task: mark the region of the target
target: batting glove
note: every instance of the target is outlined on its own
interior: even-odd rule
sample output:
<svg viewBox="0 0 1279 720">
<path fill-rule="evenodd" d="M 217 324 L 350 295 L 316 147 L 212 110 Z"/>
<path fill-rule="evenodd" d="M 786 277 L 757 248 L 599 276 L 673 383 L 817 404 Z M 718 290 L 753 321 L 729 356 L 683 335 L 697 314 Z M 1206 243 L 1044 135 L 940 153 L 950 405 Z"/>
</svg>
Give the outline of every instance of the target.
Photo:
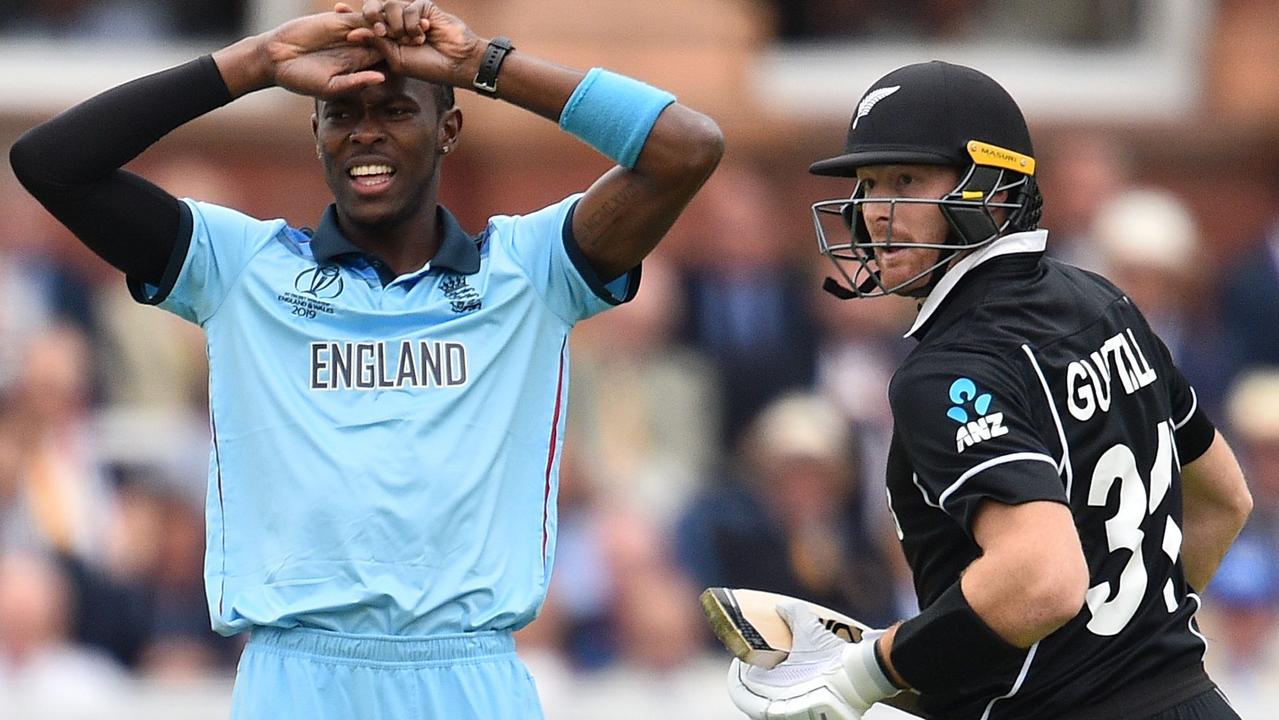
<svg viewBox="0 0 1279 720">
<path fill-rule="evenodd" d="M 900 692 L 887 677 L 875 656 L 874 642 L 883 631 L 865 634 L 861 642 L 847 643 L 824 628 L 814 615 L 803 604 L 795 603 L 780 607 L 779 612 L 790 627 L 793 636 L 792 649 L 784 662 L 769 670 L 746 664 L 735 658 L 731 663 L 728 680 L 729 695 L 737 708 L 754 720 L 859 720 L 872 704 Z"/>
</svg>

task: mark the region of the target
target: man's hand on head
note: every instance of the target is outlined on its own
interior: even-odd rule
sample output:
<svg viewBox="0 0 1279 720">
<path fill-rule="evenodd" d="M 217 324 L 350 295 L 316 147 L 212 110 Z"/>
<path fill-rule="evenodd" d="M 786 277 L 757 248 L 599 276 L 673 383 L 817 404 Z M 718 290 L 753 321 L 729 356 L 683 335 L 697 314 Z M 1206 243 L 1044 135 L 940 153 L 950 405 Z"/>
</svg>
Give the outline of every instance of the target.
<svg viewBox="0 0 1279 720">
<path fill-rule="evenodd" d="M 300 94 L 318 97 L 330 97 L 382 82 L 385 78 L 383 73 L 369 69 L 384 60 L 376 48 L 353 45 L 346 38 L 355 29 L 364 27 L 364 17 L 354 13 L 334 12 L 307 16 L 285 23 L 263 37 L 262 48 L 271 68 L 271 83 Z"/>
<path fill-rule="evenodd" d="M 346 2 L 338 2 L 335 6 L 335 11 L 341 13 L 358 13 L 364 18 L 365 26 L 372 31 L 374 36 L 386 38 L 405 45 L 421 45 L 426 43 L 426 31 L 429 26 L 425 13 L 427 2 L 404 0 L 364 0 L 358 10 Z M 351 0 L 354 4 L 360 0 Z"/>
<path fill-rule="evenodd" d="M 382 73 L 369 69 L 383 59 L 374 48 L 356 46 L 347 41 L 347 35 L 356 28 L 363 26 L 363 16 L 333 12 L 306 16 L 289 21 L 270 31 L 244 39 L 212 54 L 232 98 L 275 85 L 301 94 L 324 97 L 343 93 L 385 81 Z"/>
<path fill-rule="evenodd" d="M 335 9 L 344 15 L 359 15 L 363 24 L 346 35 L 349 42 L 375 48 L 385 60 L 390 71 L 424 80 L 462 86 L 468 85 L 478 70 L 480 58 L 486 44 L 458 18 L 445 12 L 428 0 L 366 0 L 358 13 L 345 3 L 339 3 Z"/>
</svg>

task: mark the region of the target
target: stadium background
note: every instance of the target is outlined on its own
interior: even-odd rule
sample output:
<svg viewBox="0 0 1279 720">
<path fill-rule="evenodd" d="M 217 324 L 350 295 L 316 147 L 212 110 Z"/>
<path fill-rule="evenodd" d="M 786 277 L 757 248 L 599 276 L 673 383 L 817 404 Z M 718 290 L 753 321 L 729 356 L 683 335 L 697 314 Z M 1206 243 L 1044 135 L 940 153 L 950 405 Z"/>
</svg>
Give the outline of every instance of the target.
<svg viewBox="0 0 1279 720">
<path fill-rule="evenodd" d="M 827 270 L 816 253 L 808 205 L 851 189 L 805 173 L 809 161 L 836 153 L 860 91 L 891 67 L 932 57 L 972 64 L 997 78 L 1023 103 L 1036 140 L 1052 254 L 1109 273 L 1149 314 L 1243 459 L 1256 497 L 1255 517 L 1204 598 L 1210 667 L 1247 719 L 1271 717 L 1279 700 L 1279 154 L 1279 5 L 1269 0 L 917 0 L 459 0 L 444 4 L 483 35 L 508 34 L 521 49 L 581 67 L 604 65 L 669 89 L 721 122 L 729 146 L 723 165 L 647 265 L 639 300 L 576 331 L 556 573 L 545 614 L 519 637 L 552 718 L 734 718 L 721 684 L 726 659 L 703 631 L 695 594 L 706 583 L 769 586 L 831 602 L 879 623 L 913 611 L 880 487 L 888 421 L 884 390 L 912 310 L 898 299 L 840 303 L 817 289 Z M 0 172 L 0 718 L 222 718 L 240 644 L 209 633 L 201 580 L 207 430 L 201 337 L 194 327 L 130 303 L 118 274 L 87 252 L 16 186 L 7 165 Z M 106 87 L 176 63 L 325 4 L 299 0 L 42 0 L 0 10 L 0 146 L 6 147 L 27 127 Z M 273 89 L 236 103 L 175 133 L 132 166 L 171 191 L 303 225 L 315 222 L 328 199 L 308 131 L 309 101 Z M 587 185 L 606 162 L 533 115 L 460 92 L 467 121 L 460 149 L 445 165 L 442 199 L 472 232 L 492 213 L 528 211 Z"/>
</svg>

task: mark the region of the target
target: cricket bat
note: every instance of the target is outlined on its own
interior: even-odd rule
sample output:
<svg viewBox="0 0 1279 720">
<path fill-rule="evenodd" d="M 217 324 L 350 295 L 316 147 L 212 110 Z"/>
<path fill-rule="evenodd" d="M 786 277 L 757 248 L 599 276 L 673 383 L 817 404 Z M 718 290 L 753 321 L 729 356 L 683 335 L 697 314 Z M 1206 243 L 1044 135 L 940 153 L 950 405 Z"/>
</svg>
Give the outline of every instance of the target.
<svg viewBox="0 0 1279 720">
<path fill-rule="evenodd" d="M 769 669 L 781 663 L 788 655 L 792 642 L 792 635 L 786 623 L 777 612 L 778 605 L 802 602 L 829 631 L 847 642 L 859 642 L 864 632 L 871 629 L 863 623 L 831 609 L 793 597 L 759 590 L 713 587 L 705 590 L 700 596 L 701 605 L 713 631 L 726 648 L 743 662 Z M 912 691 L 905 691 L 882 702 L 910 713 L 922 714 L 918 706 L 918 695 Z"/>
</svg>

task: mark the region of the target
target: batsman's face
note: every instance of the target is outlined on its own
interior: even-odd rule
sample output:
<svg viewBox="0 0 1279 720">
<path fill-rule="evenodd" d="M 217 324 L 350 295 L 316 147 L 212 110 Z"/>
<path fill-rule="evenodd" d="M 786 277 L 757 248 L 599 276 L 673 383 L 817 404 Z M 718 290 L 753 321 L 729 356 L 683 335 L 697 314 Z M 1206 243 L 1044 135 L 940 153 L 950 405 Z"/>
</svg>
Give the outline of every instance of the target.
<svg viewBox="0 0 1279 720">
<path fill-rule="evenodd" d="M 877 243 L 892 243 L 887 247 L 875 247 L 875 254 L 884 286 L 890 287 L 902 283 L 924 271 L 937 262 L 942 250 L 912 247 L 916 244 L 943 244 L 950 229 L 937 204 L 929 203 L 889 202 L 894 199 L 938 200 L 952 190 L 959 181 L 959 169 L 946 166 L 924 165 L 878 165 L 858 168 L 857 176 L 868 201 L 860 206 L 871 240 Z M 899 290 L 906 293 L 928 283 L 928 273 Z"/>
<path fill-rule="evenodd" d="M 419 208 L 425 196 L 435 186 L 442 150 L 455 144 L 461 123 L 460 113 L 454 109 L 438 113 L 435 95 L 429 84 L 388 74 L 386 82 L 350 94 L 319 102 L 313 122 L 319 153 L 324 165 L 327 183 L 339 207 L 351 221 L 372 226 L 391 224 L 406 218 Z"/>
</svg>

